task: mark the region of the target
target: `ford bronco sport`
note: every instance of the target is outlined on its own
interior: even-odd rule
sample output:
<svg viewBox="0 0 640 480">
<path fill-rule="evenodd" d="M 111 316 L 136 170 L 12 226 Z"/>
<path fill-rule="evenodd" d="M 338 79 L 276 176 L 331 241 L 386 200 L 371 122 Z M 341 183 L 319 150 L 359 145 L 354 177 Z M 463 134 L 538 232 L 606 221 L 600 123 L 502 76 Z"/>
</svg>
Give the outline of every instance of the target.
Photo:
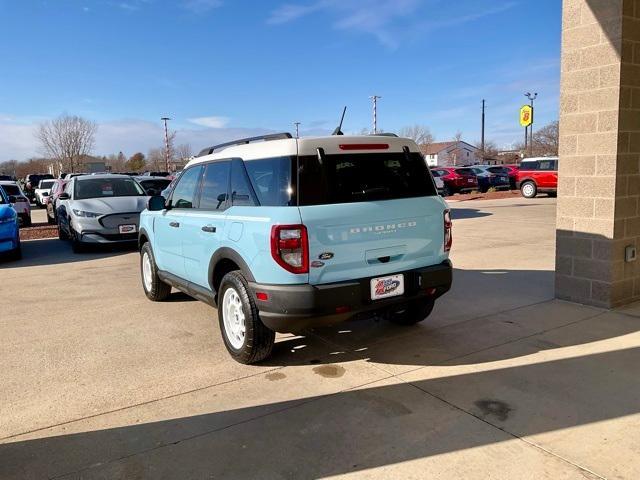
<svg viewBox="0 0 640 480">
<path fill-rule="evenodd" d="M 276 332 L 297 332 L 310 327 L 334 324 L 358 316 L 385 316 L 393 322 L 409 326 L 428 317 L 436 299 L 450 289 L 453 268 L 448 258 L 452 240 L 450 211 L 437 193 L 434 182 L 417 145 L 412 140 L 390 136 L 340 136 L 296 139 L 285 133 L 247 139 L 204 149 L 195 159 L 191 160 L 166 199 L 161 196 L 151 197 L 140 219 L 139 240 L 142 284 L 146 296 L 153 301 L 165 300 L 173 287 L 216 307 L 224 343 L 232 357 L 242 363 L 254 363 L 270 356 Z"/>
</svg>

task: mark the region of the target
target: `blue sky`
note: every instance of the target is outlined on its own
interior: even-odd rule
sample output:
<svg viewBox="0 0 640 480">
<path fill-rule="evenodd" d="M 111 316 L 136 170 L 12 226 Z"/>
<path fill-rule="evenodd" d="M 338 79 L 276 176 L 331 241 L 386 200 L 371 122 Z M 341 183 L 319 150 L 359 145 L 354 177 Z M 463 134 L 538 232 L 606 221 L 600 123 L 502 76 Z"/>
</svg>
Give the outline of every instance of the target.
<svg viewBox="0 0 640 480">
<path fill-rule="evenodd" d="M 99 123 L 95 154 L 142 151 L 162 144 L 161 115 L 171 116 L 178 143 L 190 143 L 195 150 L 215 142 L 266 131 L 292 130 L 293 121 L 300 121 L 303 134 L 329 133 L 336 125 L 343 104 L 348 106 L 344 131 L 358 132 L 371 126 L 370 94 L 379 94 L 379 125 L 390 132 L 411 124 L 428 125 L 437 140 L 449 140 L 459 129 L 468 142 L 480 139 L 480 102 L 487 99 L 487 137 L 505 148 L 523 136 L 516 119 L 526 91 L 538 91 L 536 121 L 539 126 L 557 118 L 558 102 L 561 1 L 557 0 L 309 0 L 301 1 L 211 0 L 0 0 L 0 161 L 10 158 L 24 159 L 39 154 L 33 131 L 35 124 L 65 112 L 84 116 Z"/>
</svg>

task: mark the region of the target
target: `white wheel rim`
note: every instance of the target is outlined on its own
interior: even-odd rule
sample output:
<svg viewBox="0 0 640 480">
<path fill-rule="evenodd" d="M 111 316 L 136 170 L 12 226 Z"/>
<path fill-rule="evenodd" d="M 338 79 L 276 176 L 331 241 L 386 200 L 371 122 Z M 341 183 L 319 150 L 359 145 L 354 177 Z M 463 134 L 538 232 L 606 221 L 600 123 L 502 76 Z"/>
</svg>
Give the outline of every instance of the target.
<svg viewBox="0 0 640 480">
<path fill-rule="evenodd" d="M 526 196 L 531 196 L 533 193 L 533 187 L 531 184 L 527 184 L 523 187 L 523 191 Z"/>
<path fill-rule="evenodd" d="M 234 288 L 231 287 L 226 290 L 223 298 L 222 309 L 223 321 L 225 332 L 225 336 L 233 348 L 238 350 L 244 345 L 246 327 L 245 324 L 245 315 L 242 307 L 242 303 L 239 294 Z"/>
<path fill-rule="evenodd" d="M 144 252 L 143 255 L 142 262 L 143 278 L 144 286 L 147 292 L 150 292 L 152 288 L 152 271 L 150 258 L 147 252 Z"/>
</svg>

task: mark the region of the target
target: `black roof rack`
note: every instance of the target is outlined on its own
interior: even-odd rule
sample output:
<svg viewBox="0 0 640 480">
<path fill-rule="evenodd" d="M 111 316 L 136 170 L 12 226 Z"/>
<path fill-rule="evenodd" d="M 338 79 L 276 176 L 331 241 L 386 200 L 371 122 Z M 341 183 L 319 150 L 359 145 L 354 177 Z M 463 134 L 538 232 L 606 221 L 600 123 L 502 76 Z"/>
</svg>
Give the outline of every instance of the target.
<svg viewBox="0 0 640 480">
<path fill-rule="evenodd" d="M 384 132 L 380 133 L 370 134 L 370 136 L 375 136 L 392 137 L 398 137 L 398 135 L 394 133 L 387 133 Z"/>
<path fill-rule="evenodd" d="M 269 141 L 274 140 L 289 139 L 293 138 L 291 134 L 287 132 L 280 133 L 270 134 L 240 139 L 206 148 L 200 151 L 197 157 L 199 157 L 211 154 L 218 150 L 219 150 L 233 146 L 247 144 L 259 141 Z"/>
</svg>

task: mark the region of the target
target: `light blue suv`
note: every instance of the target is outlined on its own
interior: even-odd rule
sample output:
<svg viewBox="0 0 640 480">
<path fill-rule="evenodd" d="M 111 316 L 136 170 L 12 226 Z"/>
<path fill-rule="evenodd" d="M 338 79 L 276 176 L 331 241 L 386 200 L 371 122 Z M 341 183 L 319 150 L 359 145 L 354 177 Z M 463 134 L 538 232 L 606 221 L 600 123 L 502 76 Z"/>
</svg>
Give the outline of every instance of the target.
<svg viewBox="0 0 640 480">
<path fill-rule="evenodd" d="M 451 245 L 451 218 L 445 202 L 438 196 L 433 179 L 417 146 L 412 140 L 390 136 L 336 136 L 296 139 L 285 133 L 246 139 L 205 149 L 188 165 L 167 197 L 150 197 L 147 210 L 141 213 L 139 237 L 142 285 L 148 298 L 155 301 L 165 300 L 173 287 L 217 307 L 224 342 L 232 357 L 243 363 L 255 363 L 270 355 L 276 332 L 298 332 L 310 327 L 328 325 L 359 316 L 384 315 L 394 322 L 409 326 L 428 317 L 436 299 L 450 289 L 453 269 L 448 258 Z"/>
</svg>

